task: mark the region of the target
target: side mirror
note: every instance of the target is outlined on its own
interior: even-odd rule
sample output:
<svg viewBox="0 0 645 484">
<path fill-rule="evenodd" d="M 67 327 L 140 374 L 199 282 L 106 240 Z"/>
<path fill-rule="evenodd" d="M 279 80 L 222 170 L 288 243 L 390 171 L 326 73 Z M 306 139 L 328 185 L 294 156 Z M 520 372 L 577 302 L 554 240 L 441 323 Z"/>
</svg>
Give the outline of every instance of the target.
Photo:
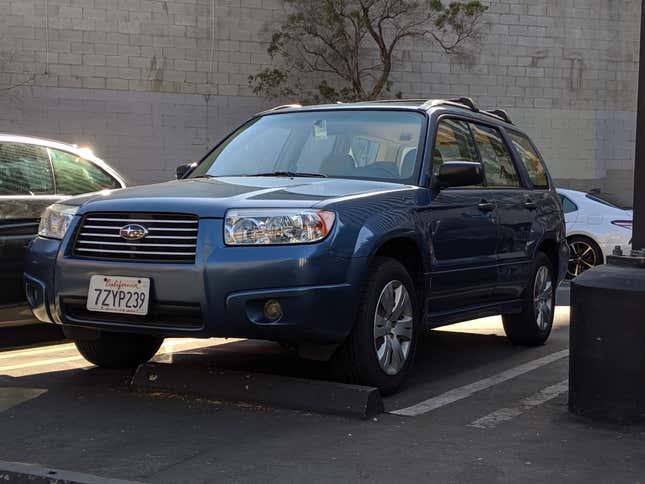
<svg viewBox="0 0 645 484">
<path fill-rule="evenodd" d="M 195 167 L 197 166 L 197 162 L 187 162 L 178 166 L 176 169 L 176 177 L 177 179 L 181 179 L 190 171 Z"/>
<path fill-rule="evenodd" d="M 484 180 L 483 168 L 481 163 L 477 162 L 457 161 L 444 162 L 440 167 L 438 175 L 436 175 L 434 185 L 438 189 L 452 187 L 457 187 L 474 186 L 482 184 Z"/>
</svg>

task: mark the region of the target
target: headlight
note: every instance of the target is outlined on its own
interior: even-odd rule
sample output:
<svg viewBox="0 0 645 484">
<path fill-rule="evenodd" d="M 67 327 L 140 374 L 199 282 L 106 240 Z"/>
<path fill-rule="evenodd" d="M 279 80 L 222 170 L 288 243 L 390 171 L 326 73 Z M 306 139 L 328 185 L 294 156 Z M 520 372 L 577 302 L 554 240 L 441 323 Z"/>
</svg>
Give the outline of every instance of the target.
<svg viewBox="0 0 645 484">
<path fill-rule="evenodd" d="M 72 220 L 78 209 L 78 207 L 61 204 L 53 204 L 46 209 L 42 215 L 39 226 L 38 235 L 49 238 L 62 239 L 67 231 Z"/>
<path fill-rule="evenodd" d="M 331 230 L 335 219 L 335 213 L 327 211 L 319 211 L 311 209 L 237 209 L 226 212 L 224 237 L 226 245 L 264 245 L 309 243 L 319 241 L 325 238 Z"/>
</svg>

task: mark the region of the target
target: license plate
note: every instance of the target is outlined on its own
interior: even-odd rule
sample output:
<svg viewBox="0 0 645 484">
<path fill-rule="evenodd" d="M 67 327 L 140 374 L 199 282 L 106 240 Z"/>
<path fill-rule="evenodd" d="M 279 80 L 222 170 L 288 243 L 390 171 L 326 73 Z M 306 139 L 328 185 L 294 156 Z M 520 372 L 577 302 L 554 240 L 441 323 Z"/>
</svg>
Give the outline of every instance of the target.
<svg viewBox="0 0 645 484">
<path fill-rule="evenodd" d="M 144 278 L 116 276 L 95 275 L 91 277 L 87 301 L 87 309 L 91 311 L 132 314 L 141 315 L 146 315 L 148 311 L 148 306 L 150 283 L 150 278 Z"/>
</svg>

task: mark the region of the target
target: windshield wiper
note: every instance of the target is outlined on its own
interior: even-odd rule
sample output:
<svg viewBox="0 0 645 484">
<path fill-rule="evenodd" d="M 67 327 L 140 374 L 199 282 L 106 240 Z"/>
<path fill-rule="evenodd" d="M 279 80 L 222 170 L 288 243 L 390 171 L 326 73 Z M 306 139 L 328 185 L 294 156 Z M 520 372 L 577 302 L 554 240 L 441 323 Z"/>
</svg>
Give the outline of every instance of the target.
<svg viewBox="0 0 645 484">
<path fill-rule="evenodd" d="M 294 172 L 293 172 L 294 171 L 275 171 L 271 172 L 252 174 L 247 174 L 243 176 L 262 177 L 268 177 L 272 176 L 281 177 L 313 177 L 326 178 L 327 175 L 319 173 Z"/>
</svg>

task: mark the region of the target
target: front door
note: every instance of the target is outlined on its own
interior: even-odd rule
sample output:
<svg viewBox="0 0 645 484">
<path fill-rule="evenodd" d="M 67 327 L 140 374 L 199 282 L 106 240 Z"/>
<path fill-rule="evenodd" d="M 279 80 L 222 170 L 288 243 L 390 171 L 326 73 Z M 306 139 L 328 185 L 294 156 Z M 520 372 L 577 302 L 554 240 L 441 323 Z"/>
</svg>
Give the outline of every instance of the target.
<svg viewBox="0 0 645 484">
<path fill-rule="evenodd" d="M 444 189 L 433 195 L 429 210 L 430 230 L 432 243 L 431 252 L 432 269 L 429 314 L 435 317 L 441 314 L 490 303 L 497 279 L 497 262 L 496 251 L 498 232 L 496 204 L 484 186 Z M 433 152 L 432 170 L 436 174 L 441 164 L 447 161 L 479 161 L 471 132 L 465 121 L 444 118 L 439 122 Z"/>
</svg>

